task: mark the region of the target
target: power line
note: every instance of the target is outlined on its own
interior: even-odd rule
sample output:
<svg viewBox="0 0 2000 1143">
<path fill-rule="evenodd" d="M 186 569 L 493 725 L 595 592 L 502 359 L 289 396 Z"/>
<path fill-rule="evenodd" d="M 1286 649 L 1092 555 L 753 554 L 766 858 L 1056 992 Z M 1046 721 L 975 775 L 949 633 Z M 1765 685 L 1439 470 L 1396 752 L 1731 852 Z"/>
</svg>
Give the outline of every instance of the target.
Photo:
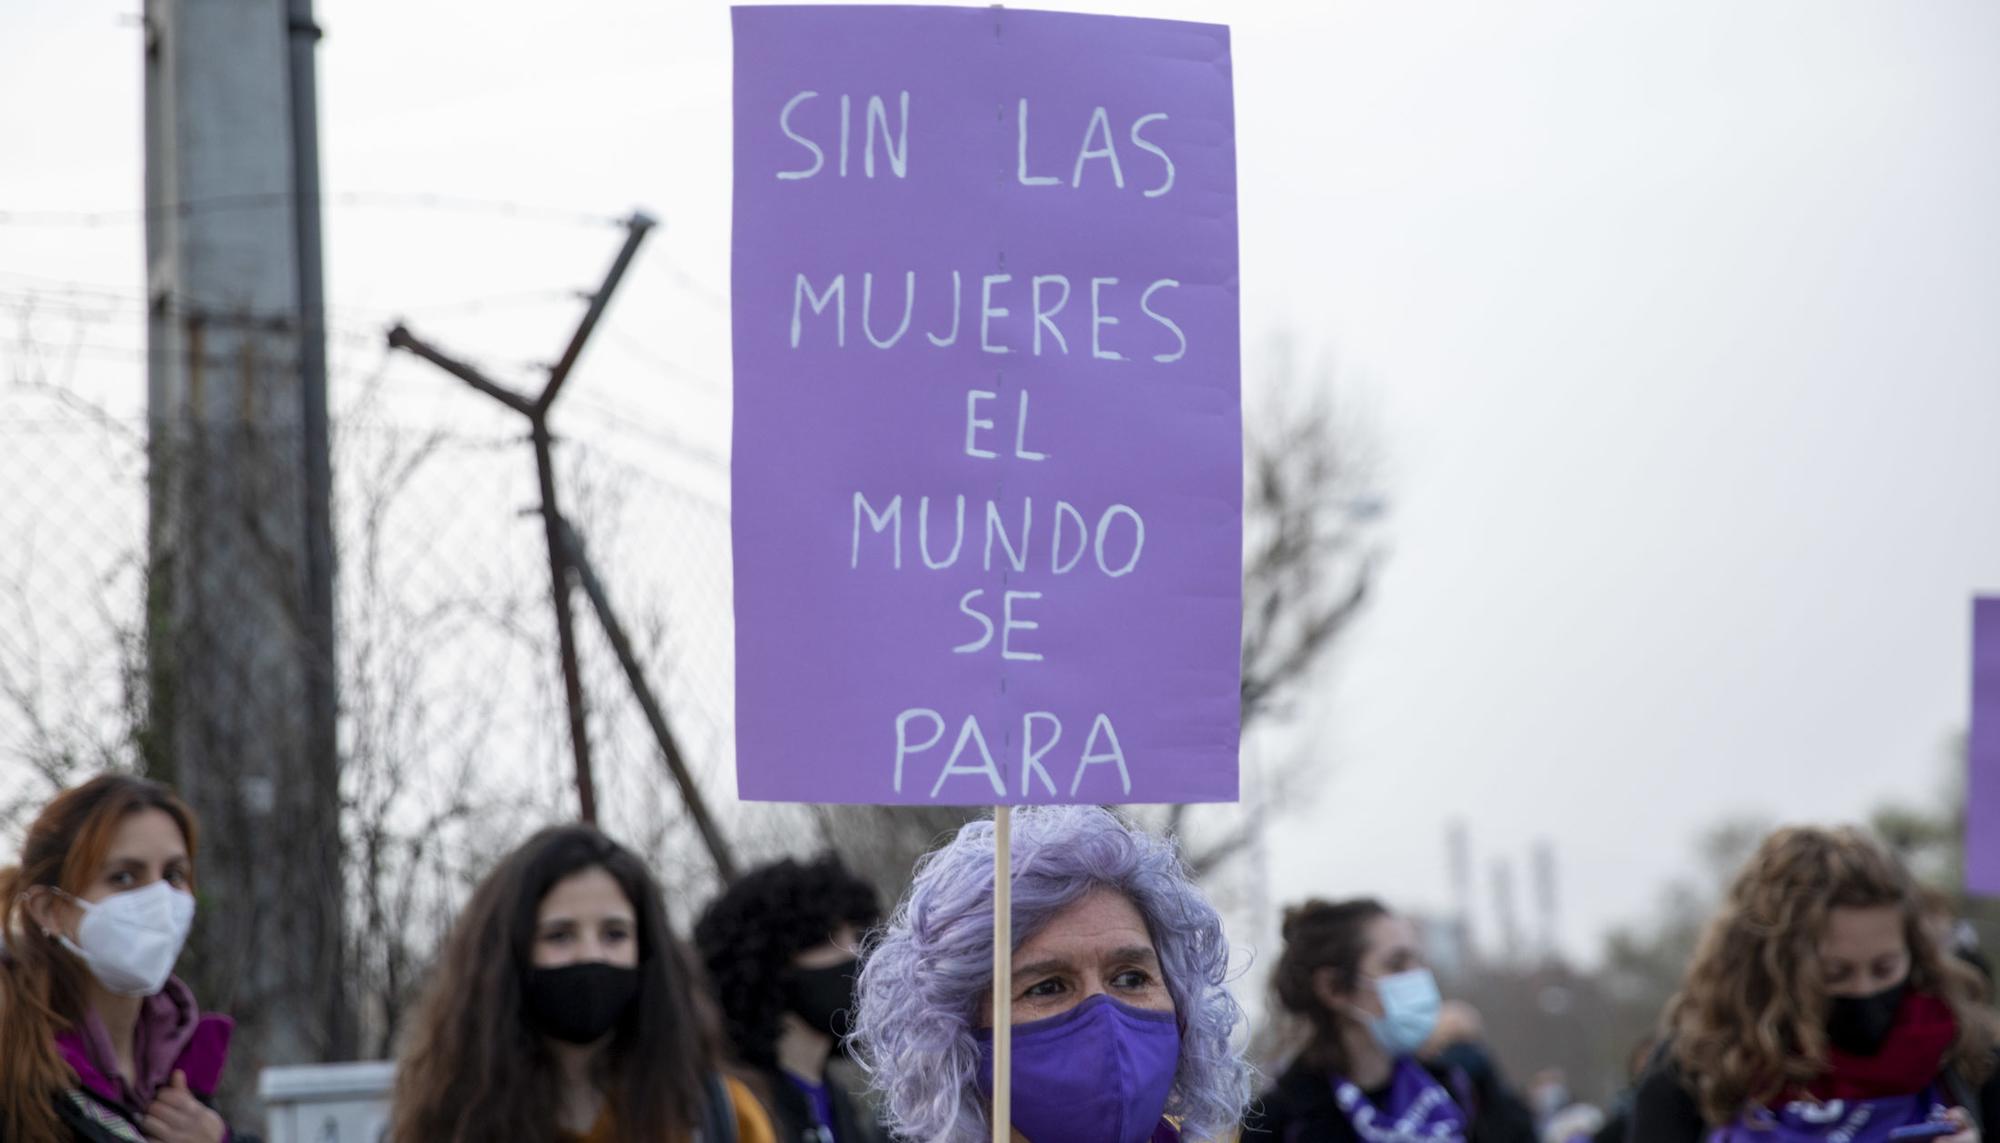
<svg viewBox="0 0 2000 1143">
<path fill-rule="evenodd" d="M 116 414 L 54 384 L 14 381 L 0 385 L 0 398 L 35 398 L 51 402 L 56 410 L 66 410 L 68 415 L 10 418 L 0 423 L 0 438 L 11 436 L 59 437 L 110 431 L 139 440 L 150 427 L 150 418 L 143 414 Z M 515 452 L 524 438 L 516 433 L 473 432 L 455 428 L 389 423 L 361 413 L 335 414 L 332 423 L 337 433 L 350 437 L 435 440 L 444 451 L 478 454 Z"/>
<path fill-rule="evenodd" d="M 157 306 L 167 315 L 231 326 L 265 326 L 281 332 L 291 329 L 297 318 L 290 311 L 263 314 L 182 297 L 163 296 L 159 301 L 129 287 L 67 281 L 0 270 L 0 278 L 13 277 L 36 285 L 15 287 L 0 283 L 0 306 L 11 307 L 28 316 L 40 311 L 51 311 L 80 322 L 145 321 Z M 381 347 L 388 319 L 408 314 L 476 313 L 538 302 L 579 300 L 587 296 L 580 290 L 540 289 L 497 293 L 459 300 L 390 308 L 337 303 L 329 307 L 328 336 L 352 346 Z M 545 371 L 546 363 L 524 359 L 491 362 L 497 370 L 518 373 Z M 489 358 L 472 362 L 486 368 Z"/>
<path fill-rule="evenodd" d="M 0 337 L 0 347 L 24 356 L 60 357 L 75 353 L 103 359 L 142 363 L 149 361 L 150 351 L 147 347 L 76 339 L 45 342 L 25 337 Z M 243 364 L 242 354 L 231 352 L 211 352 L 200 355 L 199 360 L 211 369 Z M 188 360 L 190 355 L 182 349 L 174 354 L 175 360 Z M 374 345 L 372 339 L 359 344 Z"/>
<path fill-rule="evenodd" d="M 688 380 L 713 393 L 723 392 L 727 387 L 709 376 L 659 353 L 632 335 L 616 327 L 607 326 L 604 333 L 613 343 L 644 364 L 660 372 Z"/>
<path fill-rule="evenodd" d="M 313 195 L 298 196 L 290 192 L 254 192 L 204 197 L 150 207 L 106 210 L 0 210 L 0 225 L 92 228 L 176 217 L 182 218 L 228 212 L 283 209 L 299 201 L 312 201 Z M 425 210 L 470 214 L 487 214 L 526 221 L 556 222 L 587 226 L 624 226 L 626 218 L 602 213 L 509 201 L 433 193 L 345 192 L 316 197 L 326 207 Z"/>
<path fill-rule="evenodd" d="M 581 294 L 572 290 L 541 289 L 481 295 L 463 299 L 391 307 L 335 302 L 329 309 L 368 322 L 385 321 L 398 316 L 472 314 L 527 305 L 579 300 Z M 150 306 L 149 298 L 138 292 L 77 283 L 64 283 L 33 287 L 16 287 L 0 284 L 0 303 L 22 307 L 63 306 L 79 310 L 88 307 L 130 309 L 143 316 Z M 214 310 L 222 307 L 198 307 Z"/>
<path fill-rule="evenodd" d="M 662 254 L 656 258 L 667 270 L 672 280 L 685 291 L 709 308 L 720 313 L 729 313 L 730 307 L 729 302 L 668 255 Z"/>
<path fill-rule="evenodd" d="M 511 308 L 516 306 L 552 303 L 562 301 L 574 302 L 588 300 L 584 291 L 565 289 L 536 289 L 483 295 L 456 301 L 423 303 L 393 307 L 344 303 L 337 303 L 335 308 L 352 313 L 367 312 L 383 320 L 415 315 L 438 316 L 457 314 L 477 314 L 490 310 Z"/>
<path fill-rule="evenodd" d="M 262 313 L 207 305 L 168 296 L 155 300 L 133 294 L 73 284 L 48 289 L 22 291 L 0 286 L 0 307 L 13 308 L 22 319 L 46 314 L 84 325 L 114 325 L 122 328 L 145 327 L 154 314 L 225 328 L 260 328 L 276 333 L 294 332 L 298 321 L 292 312 Z M 348 307 L 336 307 L 324 327 L 329 342 L 351 348 L 384 349 L 382 332 L 375 322 L 348 314 Z M 70 342 L 68 338 L 52 337 L 45 339 L 52 348 Z M 507 368 L 534 369 L 535 362 L 512 363 Z M 14 339 L 21 346 L 35 339 L 24 336 Z"/>
<path fill-rule="evenodd" d="M 22 286 L 0 282 L 0 308 L 12 308 L 25 320 L 45 315 L 87 326 L 108 326 L 143 331 L 155 314 L 228 328 L 265 328 L 282 334 L 296 328 L 296 316 L 289 312 L 261 313 L 202 304 L 191 299 L 164 296 L 154 299 L 131 287 L 70 281 L 0 270 L 0 277 L 21 280 Z M 587 299 L 584 290 L 544 288 L 482 295 L 467 299 L 394 308 L 338 304 L 331 307 L 326 329 L 329 342 L 347 349 L 383 349 L 382 332 L 372 315 L 470 313 L 529 304 Z M 651 423 L 636 411 L 597 394 L 580 395 L 579 410 L 616 432 L 649 440 L 686 457 L 717 468 L 728 467 L 722 456 Z M 97 337 L 34 336 L 25 332 L 0 343 L 16 353 L 55 357 L 74 354 L 144 363 L 150 352 L 145 344 L 114 343 Z M 609 324 L 601 330 L 616 347 L 652 371 L 693 384 L 712 395 L 726 391 L 726 385 L 659 352 L 622 329 Z M 546 363 L 530 360 L 468 359 L 469 363 L 495 374 L 529 375 L 547 371 Z M 203 357 L 212 364 L 234 359 L 212 354 Z"/>
<path fill-rule="evenodd" d="M 143 308 L 146 302 L 144 293 L 135 289 L 60 280 L 8 271 L 0 271 L 0 278 L 14 278 L 30 284 L 11 286 L 0 284 L 0 292 L 12 297 L 25 304 L 38 304 L 52 298 L 61 298 L 75 301 L 88 298 L 106 303 L 129 304 Z"/>
<path fill-rule="evenodd" d="M 658 427 L 646 425 L 617 414 L 585 405 L 577 405 L 576 409 L 589 415 L 598 427 L 658 446 L 707 467 L 726 472 L 729 466 L 727 460 L 720 454 Z"/>
</svg>

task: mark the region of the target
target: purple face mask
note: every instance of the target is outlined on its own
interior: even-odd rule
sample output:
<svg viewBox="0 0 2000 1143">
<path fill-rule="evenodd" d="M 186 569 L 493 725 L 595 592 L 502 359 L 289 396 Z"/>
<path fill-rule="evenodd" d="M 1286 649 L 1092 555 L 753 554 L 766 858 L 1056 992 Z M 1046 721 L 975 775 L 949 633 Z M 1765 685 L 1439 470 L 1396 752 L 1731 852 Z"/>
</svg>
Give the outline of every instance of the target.
<svg viewBox="0 0 2000 1143">
<path fill-rule="evenodd" d="M 1099 994 L 1058 1016 L 1013 1026 L 1012 1124 L 1032 1143 L 1148 1143 L 1159 1126 L 1178 1067 L 1180 1036 L 1175 1013 L 1137 1009 Z M 981 1064 L 978 1079 L 980 1093 L 991 1100 L 992 1050 L 990 1030 L 978 1030 Z"/>
</svg>

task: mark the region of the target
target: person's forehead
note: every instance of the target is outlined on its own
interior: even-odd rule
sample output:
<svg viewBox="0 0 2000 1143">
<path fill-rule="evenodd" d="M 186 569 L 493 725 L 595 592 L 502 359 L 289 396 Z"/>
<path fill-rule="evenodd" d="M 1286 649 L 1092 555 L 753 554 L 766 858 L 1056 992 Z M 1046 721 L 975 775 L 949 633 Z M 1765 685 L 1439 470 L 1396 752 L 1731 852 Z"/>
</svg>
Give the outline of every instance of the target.
<svg viewBox="0 0 2000 1143">
<path fill-rule="evenodd" d="M 1829 911 L 1827 928 L 1822 943 L 1822 950 L 1830 954 L 1870 955 L 1899 947 L 1903 938 L 1903 919 L 1901 910 L 1892 905 L 1864 909 L 1838 908 Z"/>
<path fill-rule="evenodd" d="M 1364 973 L 1377 975 L 1395 971 L 1412 960 L 1421 959 L 1422 953 L 1415 927 L 1407 919 L 1392 914 L 1377 917 L 1367 923 L 1364 933 L 1364 944 L 1357 966 Z"/>
<path fill-rule="evenodd" d="M 1113 890 L 1100 888 L 1092 891 L 1060 912 L 1041 930 L 1023 943 L 1017 955 L 1025 958 L 1062 957 L 1085 959 L 1120 949 L 1153 947 L 1143 917 L 1128 897 Z"/>
<path fill-rule="evenodd" d="M 1367 936 L 1370 951 L 1384 953 L 1413 948 L 1417 945 L 1417 934 L 1414 924 L 1406 918 L 1395 914 L 1377 916 L 1369 922 Z"/>
<path fill-rule="evenodd" d="M 165 862 L 186 859 L 186 846 L 178 825 L 164 811 L 150 808 L 126 815 L 113 833 L 106 855 L 106 863 L 139 862 Z"/>
<path fill-rule="evenodd" d="M 592 868 L 575 874 L 556 883 L 545 896 L 538 911 L 539 918 L 544 921 L 562 918 L 613 916 L 631 917 L 633 909 L 618 881 L 602 868 Z"/>
</svg>

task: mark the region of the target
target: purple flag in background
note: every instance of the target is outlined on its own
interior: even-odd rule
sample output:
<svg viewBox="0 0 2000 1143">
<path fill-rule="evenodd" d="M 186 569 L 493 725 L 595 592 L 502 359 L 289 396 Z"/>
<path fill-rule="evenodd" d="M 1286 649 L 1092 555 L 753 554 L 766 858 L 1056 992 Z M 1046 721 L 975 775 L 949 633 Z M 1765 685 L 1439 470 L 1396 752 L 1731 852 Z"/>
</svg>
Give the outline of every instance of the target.
<svg viewBox="0 0 2000 1143">
<path fill-rule="evenodd" d="M 1966 815 L 1966 891 L 1987 896 L 2000 896 L 2000 597 L 1987 597 L 1974 599 L 1971 714 L 1968 750 L 1969 773 Z"/>
<path fill-rule="evenodd" d="M 980 7 L 742 7 L 735 9 L 733 324 L 735 383 L 733 493 L 739 793 L 746 799 L 870 803 L 1118 803 L 1234 800 L 1237 788 L 1242 497 L 1236 196 L 1229 37 L 1224 26 Z"/>
</svg>

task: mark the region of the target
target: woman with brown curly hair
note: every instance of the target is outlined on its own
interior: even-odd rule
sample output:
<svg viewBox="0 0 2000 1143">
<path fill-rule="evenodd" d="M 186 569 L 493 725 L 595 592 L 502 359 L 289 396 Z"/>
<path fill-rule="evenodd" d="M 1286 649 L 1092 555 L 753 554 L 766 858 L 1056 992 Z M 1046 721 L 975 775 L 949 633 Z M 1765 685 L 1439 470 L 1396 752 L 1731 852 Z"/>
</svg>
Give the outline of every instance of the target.
<svg viewBox="0 0 2000 1143">
<path fill-rule="evenodd" d="M 1662 1057 L 1639 1084 L 1630 1143 L 1755 1140 L 1771 1143 L 1877 1143 L 1929 1133 L 1947 1143 L 1980 1143 L 1980 1125 L 2000 1113 L 2000 1085 L 1994 1079 L 1992 1016 L 1979 1005 L 1967 971 L 1940 952 L 1924 922 L 1917 886 L 1898 859 L 1858 829 L 1783 828 L 1768 837 L 1738 876 L 1701 940 L 1681 991 L 1667 1008 Z"/>
<path fill-rule="evenodd" d="M 711 1027 L 697 1001 L 697 971 L 669 929 L 660 889 L 639 858 L 589 826 L 545 829 L 512 853 L 483 881 L 453 928 L 402 1056 L 389 1137 L 397 1143 L 685 1143 L 699 1133 L 703 1143 L 774 1143 L 770 1124 L 745 1087 L 719 1077 Z"/>
</svg>

